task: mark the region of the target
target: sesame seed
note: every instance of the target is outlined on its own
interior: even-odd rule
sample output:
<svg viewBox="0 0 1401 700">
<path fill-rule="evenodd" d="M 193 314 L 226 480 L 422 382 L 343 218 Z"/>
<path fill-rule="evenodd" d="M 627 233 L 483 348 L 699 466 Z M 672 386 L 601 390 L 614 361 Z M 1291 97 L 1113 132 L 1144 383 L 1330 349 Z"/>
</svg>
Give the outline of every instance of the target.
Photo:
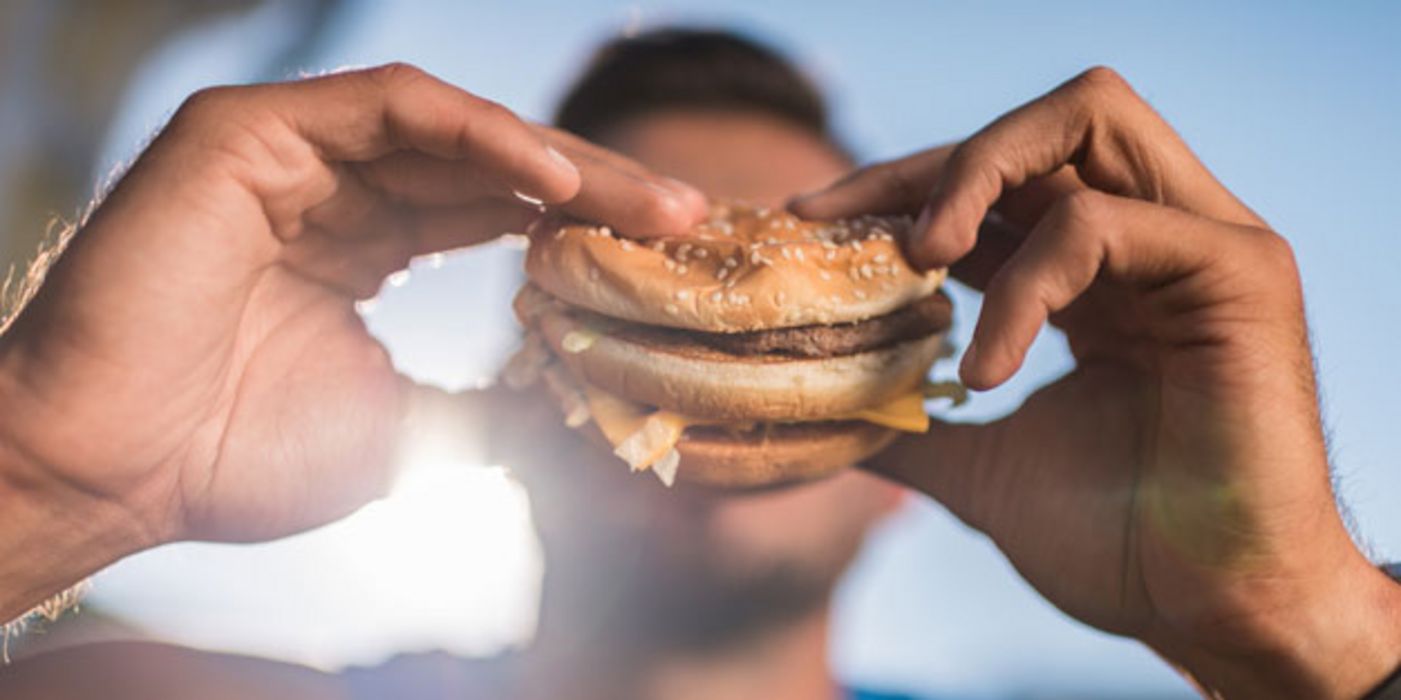
<svg viewBox="0 0 1401 700">
<path fill-rule="evenodd" d="M 725 267 L 717 268 L 716 275 L 717 280 L 723 281 L 728 276 L 730 272 L 730 268 Z"/>
<path fill-rule="evenodd" d="M 819 270 L 819 275 L 822 279 L 829 282 L 832 278 L 831 274 L 825 270 Z"/>
<path fill-rule="evenodd" d="M 670 271 L 674 271 L 677 265 L 675 261 L 670 258 L 663 258 L 663 264 L 666 269 Z"/>
<path fill-rule="evenodd" d="M 676 267 L 675 271 L 677 275 L 685 275 L 688 271 L 688 265 L 682 264 Z"/>
<path fill-rule="evenodd" d="M 804 261 L 805 255 L 802 248 L 795 248 L 793 251 L 793 256 L 800 262 Z"/>
<path fill-rule="evenodd" d="M 727 258 L 724 262 L 724 266 L 727 268 L 736 268 L 739 264 L 738 260 L 734 256 Z"/>
<path fill-rule="evenodd" d="M 851 244 L 854 250 L 861 252 L 863 247 L 861 241 L 857 240 L 852 240 Z"/>
<path fill-rule="evenodd" d="M 661 240 L 657 241 L 651 246 L 654 251 L 661 252 L 665 252 L 665 243 Z"/>
<path fill-rule="evenodd" d="M 725 288 L 729 289 L 733 288 L 737 283 L 740 278 L 736 277 L 729 280 L 725 283 Z"/>
<path fill-rule="evenodd" d="M 828 250 L 825 255 L 825 259 L 829 261 L 835 260 L 836 254 L 836 250 Z"/>
<path fill-rule="evenodd" d="M 634 244 L 630 241 L 626 239 L 622 239 L 620 242 L 620 246 L 623 251 L 630 251 L 634 249 Z"/>
<path fill-rule="evenodd" d="M 679 313 L 679 309 L 676 304 L 667 303 L 665 307 L 666 312 L 670 314 L 675 315 Z"/>
<path fill-rule="evenodd" d="M 723 297 L 723 293 L 719 291 L 714 291 L 710 296 L 710 301 L 714 303 L 718 303 L 722 301 Z"/>
<path fill-rule="evenodd" d="M 879 253 L 873 257 L 873 262 L 880 264 L 887 263 L 889 260 L 889 256 L 884 253 Z"/>
<path fill-rule="evenodd" d="M 693 246 L 689 243 L 683 243 L 678 246 L 678 254 L 683 256 L 689 254 Z"/>
<path fill-rule="evenodd" d="M 685 301 L 689 299 L 691 295 L 690 291 L 685 289 L 681 289 L 676 291 L 674 295 L 677 301 Z"/>
<path fill-rule="evenodd" d="M 867 294 L 862 290 L 856 289 L 852 291 L 856 298 L 860 300 L 864 300 L 867 298 Z"/>
<path fill-rule="evenodd" d="M 610 227 L 606 226 L 603 226 L 598 229 L 599 235 L 605 237 L 609 237 L 612 235 L 612 231 Z"/>
<path fill-rule="evenodd" d="M 792 253 L 789 248 L 785 247 L 780 250 L 780 252 L 783 258 L 787 260 L 792 260 Z"/>
<path fill-rule="evenodd" d="M 861 276 L 865 279 L 869 279 L 873 276 L 874 272 L 871 265 L 867 264 L 860 265 L 860 272 Z"/>
<path fill-rule="evenodd" d="M 762 259 L 763 259 L 757 250 L 751 251 L 750 259 L 750 263 L 754 265 L 759 265 Z"/>
<path fill-rule="evenodd" d="M 697 248 L 694 252 L 695 257 L 699 259 L 704 259 L 708 257 L 709 251 L 704 248 Z"/>
</svg>

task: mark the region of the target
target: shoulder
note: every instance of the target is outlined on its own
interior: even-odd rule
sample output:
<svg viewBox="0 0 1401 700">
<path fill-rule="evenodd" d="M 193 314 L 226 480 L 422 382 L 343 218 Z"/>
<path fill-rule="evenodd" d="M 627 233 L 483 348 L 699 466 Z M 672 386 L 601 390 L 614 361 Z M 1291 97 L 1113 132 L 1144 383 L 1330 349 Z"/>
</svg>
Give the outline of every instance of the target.
<svg viewBox="0 0 1401 700">
<path fill-rule="evenodd" d="M 300 666 L 262 659 L 205 652 L 163 644 L 143 642 L 113 642 L 76 646 L 41 654 L 0 668 L 0 696 L 10 700 L 73 700 L 99 697 L 109 700 L 146 700 L 150 698 L 199 698 L 203 700 L 256 700 L 263 698 L 294 700 L 347 700 L 343 682 L 339 678 Z"/>
</svg>

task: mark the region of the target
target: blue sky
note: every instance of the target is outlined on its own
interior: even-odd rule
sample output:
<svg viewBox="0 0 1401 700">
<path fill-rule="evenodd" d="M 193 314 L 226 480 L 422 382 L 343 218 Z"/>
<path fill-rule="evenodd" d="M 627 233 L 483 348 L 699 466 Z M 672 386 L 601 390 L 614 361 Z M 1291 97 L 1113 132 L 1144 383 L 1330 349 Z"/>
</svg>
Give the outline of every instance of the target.
<svg viewBox="0 0 1401 700">
<path fill-rule="evenodd" d="M 342 19 L 307 70 L 405 59 L 536 118 L 547 118 L 552 102 L 596 42 L 627 25 L 695 21 L 753 30 L 792 52 L 829 87 L 848 140 L 868 159 L 889 157 L 959 137 L 1091 65 L 1108 64 L 1121 71 L 1185 137 L 1220 178 L 1293 242 L 1302 267 L 1339 483 L 1363 537 L 1378 554 L 1401 559 L 1401 375 L 1388 360 L 1401 338 L 1401 287 L 1394 283 L 1401 247 L 1393 209 L 1401 195 L 1395 177 L 1401 158 L 1401 3 L 1206 2 L 1124 3 L 765 2 L 641 3 L 532 0 L 511 3 L 361 2 Z M 914 506 L 878 538 L 842 595 L 836 658 L 848 675 L 985 698 L 1032 691 L 1182 694 L 1184 686 L 1137 646 L 1085 630 L 1038 601 L 983 538 L 966 531 L 933 505 Z M 465 386 L 489 372 L 512 342 L 506 302 L 515 281 L 514 252 L 494 249 L 417 271 L 405 287 L 388 291 L 369 319 L 406 371 L 450 385 Z M 278 42 L 275 8 L 183 36 L 155 53 L 109 138 L 108 162 L 122 159 L 190 91 L 205 84 L 258 79 L 259 47 Z M 1033 388 L 1069 367 L 1062 342 L 1050 333 L 1040 340 L 1022 376 L 950 417 L 974 419 L 1001 415 Z M 179 581 L 193 566 L 245 555 L 212 548 L 115 571 L 109 601 L 155 620 L 153 606 L 121 597 L 136 584 Z M 958 339 L 966 338 L 977 299 L 960 294 Z M 199 640 L 219 644 L 217 623 Z M 180 624 L 199 625 L 197 613 Z"/>
</svg>

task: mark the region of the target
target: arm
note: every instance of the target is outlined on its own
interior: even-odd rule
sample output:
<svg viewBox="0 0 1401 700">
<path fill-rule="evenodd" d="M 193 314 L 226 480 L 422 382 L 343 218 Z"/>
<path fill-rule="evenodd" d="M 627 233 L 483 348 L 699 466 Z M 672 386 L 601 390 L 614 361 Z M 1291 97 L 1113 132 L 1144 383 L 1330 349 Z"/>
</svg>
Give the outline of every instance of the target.
<svg viewBox="0 0 1401 700">
<path fill-rule="evenodd" d="M 29 304 L 0 337 L 0 618 L 8 619 L 122 555 L 182 538 L 241 541 L 275 538 L 340 518 L 383 492 L 390 482 L 412 387 L 362 325 L 354 304 L 375 294 L 384 278 L 418 255 L 459 248 L 528 229 L 546 205 L 638 234 L 682 231 L 705 212 L 697 192 L 566 134 L 525 123 L 506 109 L 405 65 L 394 65 L 288 83 L 211 89 L 192 96 L 77 234 Z"/>
<path fill-rule="evenodd" d="M 78 646 L 39 655 L 12 666 L 0 666 L 0 694 L 8 700 L 149 700 L 155 698 L 198 698 L 206 700 L 345 700 L 351 696 L 341 678 L 299 666 L 263 659 L 211 653 L 147 642 L 112 642 Z"/>
<path fill-rule="evenodd" d="M 792 206 L 802 215 L 822 217 L 901 210 L 920 214 L 908 246 L 912 258 L 931 266 L 952 265 L 956 277 L 984 292 L 983 310 L 960 369 L 965 383 L 978 390 L 998 386 L 1017 370 L 1032 339 L 1047 320 L 1065 331 L 1077 369 L 1037 393 L 1013 414 L 988 425 L 937 425 L 926 435 L 905 438 L 873 462 L 873 468 L 933 496 L 970 525 L 988 534 L 1032 585 L 1063 611 L 1098 628 L 1139 639 L 1188 673 L 1213 698 L 1357 698 L 1401 664 L 1401 590 L 1364 558 L 1344 526 L 1331 491 L 1298 270 L 1287 242 L 1213 178 L 1170 127 L 1112 70 L 1094 69 L 992 123 L 964 143 L 874 166 Z"/>
</svg>

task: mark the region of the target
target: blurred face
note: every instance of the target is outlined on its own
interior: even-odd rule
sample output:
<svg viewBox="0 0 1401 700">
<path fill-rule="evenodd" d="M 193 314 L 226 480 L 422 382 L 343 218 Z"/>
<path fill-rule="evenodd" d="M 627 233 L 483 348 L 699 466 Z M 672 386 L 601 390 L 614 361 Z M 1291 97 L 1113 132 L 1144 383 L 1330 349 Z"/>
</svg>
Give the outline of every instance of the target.
<svg viewBox="0 0 1401 700">
<path fill-rule="evenodd" d="M 679 486 L 669 490 L 648 474 L 628 474 L 626 466 L 598 446 L 567 434 L 557 439 L 574 446 L 555 451 L 530 480 L 537 519 L 549 556 L 543 624 L 567 617 L 571 624 L 599 624 L 616 641 L 621 626 L 647 645 L 719 646 L 823 607 L 833 586 L 858 550 L 868 528 L 900 501 L 899 489 L 855 469 L 818 482 L 758 493 L 730 494 Z M 763 115 L 723 112 L 677 112 L 652 115 L 627 122 L 611 132 L 603 143 L 664 174 L 692 183 L 714 198 L 732 198 L 780 208 L 790 196 L 825 185 L 847 171 L 851 164 L 829 144 L 797 127 Z M 563 430 L 556 412 L 546 419 L 554 436 Z M 542 440 L 531 440 L 532 461 L 539 462 Z M 579 623 L 580 614 L 594 615 L 593 623 Z"/>
</svg>

